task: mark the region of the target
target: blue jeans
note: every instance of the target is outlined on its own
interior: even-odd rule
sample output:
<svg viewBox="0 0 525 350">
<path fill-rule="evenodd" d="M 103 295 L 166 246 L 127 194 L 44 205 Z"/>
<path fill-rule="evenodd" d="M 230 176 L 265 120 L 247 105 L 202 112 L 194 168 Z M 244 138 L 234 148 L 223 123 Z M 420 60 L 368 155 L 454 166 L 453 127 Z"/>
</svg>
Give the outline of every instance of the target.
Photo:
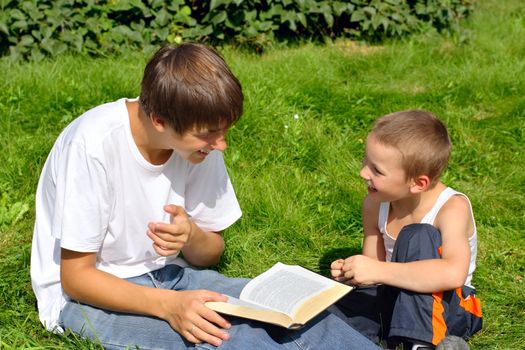
<svg viewBox="0 0 525 350">
<path fill-rule="evenodd" d="M 103 345 L 107 349 L 169 349 L 234 349 L 238 350 L 249 349 L 346 349 L 379 349 L 376 345 L 360 334 L 335 315 L 325 312 L 316 317 L 300 330 L 287 330 L 283 328 L 245 319 L 227 316 L 232 325 L 228 331 L 231 337 L 218 348 L 207 343 L 195 344 L 188 342 L 163 320 L 152 317 L 114 312 L 96 308 L 73 301 L 68 301 L 61 313 L 60 318 L 61 326 Z M 159 270 L 136 277 L 128 278 L 130 282 L 150 287 L 177 290 L 187 290 L 206 289 L 237 297 L 248 279 L 226 277 L 212 270 L 198 270 L 170 265 Z"/>
</svg>

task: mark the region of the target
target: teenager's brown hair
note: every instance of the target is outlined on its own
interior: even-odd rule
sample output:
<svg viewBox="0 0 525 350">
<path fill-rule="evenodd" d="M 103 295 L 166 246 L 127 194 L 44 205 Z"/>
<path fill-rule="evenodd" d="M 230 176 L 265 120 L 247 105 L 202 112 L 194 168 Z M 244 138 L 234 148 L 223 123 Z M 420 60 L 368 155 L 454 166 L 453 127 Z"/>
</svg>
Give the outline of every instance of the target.
<svg viewBox="0 0 525 350">
<path fill-rule="evenodd" d="M 152 58 L 145 67 L 139 100 L 141 107 L 147 115 L 153 114 L 163 120 L 178 133 L 182 134 L 194 128 L 211 128 L 228 127 L 235 123 L 241 116 L 243 108 L 243 95 L 241 85 L 218 52 L 212 48 L 196 43 L 184 43 L 178 46 L 166 46 L 160 49 Z"/>
<path fill-rule="evenodd" d="M 438 118 L 428 111 L 420 110 L 407 110 L 386 115 L 378 119 L 375 123 L 370 135 L 374 137 L 377 141 L 384 145 L 398 149 L 402 155 L 402 165 L 406 173 L 407 179 L 415 178 L 420 175 L 427 175 L 430 180 L 430 188 L 436 184 L 447 165 L 451 150 L 451 142 L 446 127 Z"/>
</svg>

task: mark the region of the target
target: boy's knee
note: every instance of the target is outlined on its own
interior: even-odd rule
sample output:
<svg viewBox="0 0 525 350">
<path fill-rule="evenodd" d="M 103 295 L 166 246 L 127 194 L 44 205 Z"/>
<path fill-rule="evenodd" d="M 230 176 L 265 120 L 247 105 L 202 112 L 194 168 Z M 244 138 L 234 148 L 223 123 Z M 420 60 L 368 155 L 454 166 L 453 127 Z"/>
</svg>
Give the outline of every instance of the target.
<svg viewBox="0 0 525 350">
<path fill-rule="evenodd" d="M 437 236 L 441 241 L 441 237 L 440 233 L 433 225 L 424 223 L 417 223 L 415 224 L 410 224 L 403 227 L 400 232 L 397 239 L 398 241 L 404 239 L 410 239 L 416 235 L 418 236 L 418 239 L 429 239 L 434 240 Z"/>
<path fill-rule="evenodd" d="M 396 241 L 392 258 L 392 261 L 397 262 L 407 262 L 420 260 L 440 258 L 439 249 L 441 246 L 441 234 L 433 225 L 427 224 L 411 224 L 402 228 L 398 236 Z"/>
</svg>

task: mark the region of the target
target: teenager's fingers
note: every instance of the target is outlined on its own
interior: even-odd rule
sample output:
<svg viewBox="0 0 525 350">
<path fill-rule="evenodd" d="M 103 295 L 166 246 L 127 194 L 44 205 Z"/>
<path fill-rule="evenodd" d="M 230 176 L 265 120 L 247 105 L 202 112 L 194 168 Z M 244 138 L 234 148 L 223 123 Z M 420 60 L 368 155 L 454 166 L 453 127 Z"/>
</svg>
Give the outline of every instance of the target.
<svg viewBox="0 0 525 350">
<path fill-rule="evenodd" d="M 186 216 L 187 214 L 184 208 L 183 207 L 171 204 L 169 205 L 164 206 L 164 210 L 168 213 L 174 216 L 181 215 Z"/>
<path fill-rule="evenodd" d="M 156 244 L 154 243 L 152 246 L 156 253 L 161 256 L 170 256 L 176 254 L 180 252 L 180 249 L 168 249 L 160 247 Z"/>
<path fill-rule="evenodd" d="M 154 244 L 163 249 L 168 250 L 181 250 L 185 243 L 184 241 L 170 241 L 163 239 L 157 235 L 156 235 L 150 232 L 152 231 L 147 231 L 147 233 L 148 237 L 152 240 Z"/>
<path fill-rule="evenodd" d="M 187 236 L 180 236 L 169 234 L 164 233 L 154 232 L 149 229 L 146 232 L 147 236 L 152 240 L 154 244 L 163 249 L 170 250 L 181 250 L 187 242 Z"/>
<path fill-rule="evenodd" d="M 203 305 L 204 305 L 205 302 L 212 301 L 226 301 L 228 300 L 228 296 L 221 293 L 209 290 L 198 290 L 199 293 L 198 298 Z"/>
<path fill-rule="evenodd" d="M 147 231 L 147 235 L 153 240 L 157 240 L 158 242 L 162 241 L 170 243 L 180 243 L 184 244 L 187 240 L 187 236 L 177 233 L 169 233 L 157 231 L 151 231 L 149 228 Z"/>
<path fill-rule="evenodd" d="M 213 331 L 209 331 L 209 327 L 203 327 L 195 326 L 190 329 L 190 334 L 194 337 L 200 341 L 197 342 L 205 342 L 213 345 L 217 347 L 221 345 L 223 341 L 228 339 L 229 335 L 225 332 L 215 327 L 213 327 L 219 331 L 217 332 Z"/>
<path fill-rule="evenodd" d="M 201 340 L 196 337 L 193 333 L 196 330 L 194 329 L 192 330 L 184 330 L 182 333 L 183 336 L 190 342 L 195 344 L 200 343 L 201 343 Z"/>
<path fill-rule="evenodd" d="M 182 232 L 180 232 L 180 228 L 178 225 L 161 223 L 150 223 L 148 226 L 149 231 L 161 237 L 165 237 L 167 238 L 171 237 L 175 237 L 185 234 Z"/>
<path fill-rule="evenodd" d="M 206 307 L 205 306 L 206 310 L 202 311 L 201 316 L 205 319 L 212 323 L 209 324 L 215 328 L 218 328 L 212 325 L 214 324 L 224 329 L 228 329 L 232 326 L 231 325 L 227 320 L 222 317 L 216 312 Z M 208 327 L 207 330 L 212 330 L 212 329 Z"/>
<path fill-rule="evenodd" d="M 214 311 L 208 308 L 204 304 L 204 300 L 215 299 L 213 300 L 222 299 L 222 295 L 218 293 L 204 291 L 204 294 L 199 298 L 201 303 L 193 304 L 195 309 L 199 317 L 198 319 L 194 319 L 191 326 L 188 331 L 195 337 L 201 341 L 209 343 L 217 346 L 221 345 L 222 341 L 229 339 L 229 334 L 224 329 L 229 329 L 232 325 Z"/>
</svg>

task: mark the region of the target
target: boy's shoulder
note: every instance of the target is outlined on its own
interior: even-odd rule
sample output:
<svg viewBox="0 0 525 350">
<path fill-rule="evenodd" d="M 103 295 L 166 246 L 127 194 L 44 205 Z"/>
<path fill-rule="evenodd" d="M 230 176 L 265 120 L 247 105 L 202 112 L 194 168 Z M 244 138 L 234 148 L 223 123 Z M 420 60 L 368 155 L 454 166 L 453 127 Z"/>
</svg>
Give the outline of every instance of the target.
<svg viewBox="0 0 525 350">
<path fill-rule="evenodd" d="M 440 205 L 442 209 L 445 208 L 456 208 L 460 209 L 463 208 L 470 209 L 470 201 L 467 195 L 452 188 L 444 184 L 440 183 L 442 187 L 439 192 L 437 199 L 435 200 L 436 204 Z"/>
<path fill-rule="evenodd" d="M 445 213 L 451 211 L 456 211 L 460 213 L 470 213 L 471 207 L 470 201 L 464 193 L 456 192 L 450 196 L 442 206 L 439 213 Z"/>
<path fill-rule="evenodd" d="M 435 226 L 439 228 L 452 225 L 461 225 L 463 224 L 468 226 L 470 232 L 473 232 L 475 224 L 474 223 L 474 217 L 471 203 L 468 197 L 463 193 L 454 190 L 448 187 L 440 200 L 439 210 L 436 214 L 435 221 Z"/>
</svg>

